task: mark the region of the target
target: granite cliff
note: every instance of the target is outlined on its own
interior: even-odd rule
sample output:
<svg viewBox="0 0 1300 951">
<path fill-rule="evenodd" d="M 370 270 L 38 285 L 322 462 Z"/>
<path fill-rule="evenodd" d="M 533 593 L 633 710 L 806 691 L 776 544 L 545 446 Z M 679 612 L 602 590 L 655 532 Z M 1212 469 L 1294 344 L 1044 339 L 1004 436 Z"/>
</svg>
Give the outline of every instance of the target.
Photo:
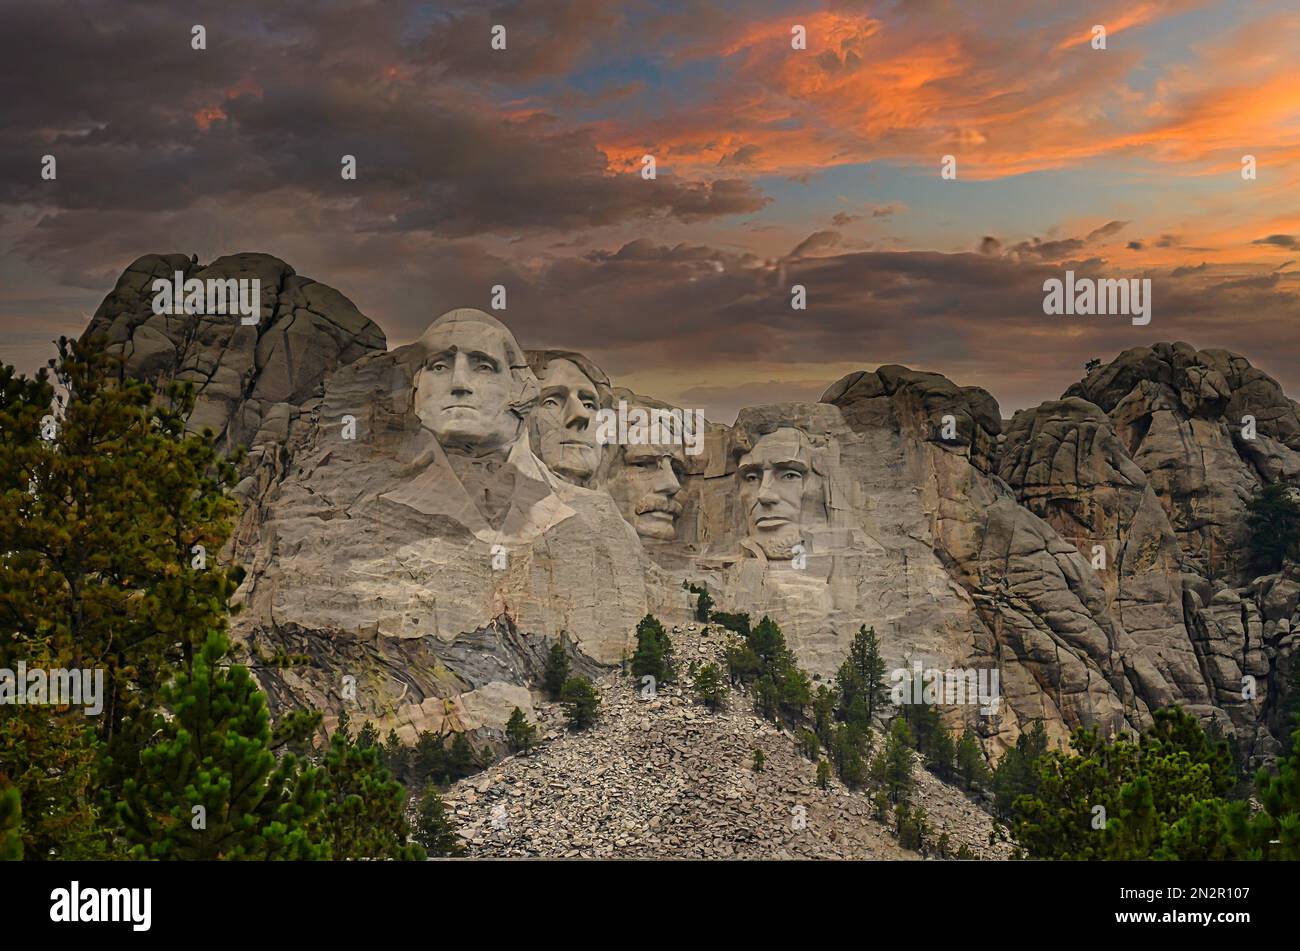
<svg viewBox="0 0 1300 951">
<path fill-rule="evenodd" d="M 261 655 L 300 658 L 259 674 L 277 709 L 305 703 L 335 714 L 343 705 L 410 740 L 420 730 L 469 730 L 497 738 L 513 706 L 529 713 L 544 650 L 561 639 L 582 671 L 610 671 L 630 650 L 634 625 L 649 610 L 673 625 L 689 621 L 688 583 L 709 590 L 718 609 L 776 617 L 805 668 L 822 677 L 832 676 L 860 624 L 876 627 L 890 667 L 998 670 L 1001 697 L 994 712 L 956 705 L 946 716 L 974 725 L 994 758 L 1039 716 L 1058 739 L 1079 723 L 1139 730 L 1157 707 L 1180 703 L 1232 736 L 1247 761 L 1267 759 L 1278 747 L 1269 726 L 1296 652 L 1300 569 L 1251 578 L 1242 557 L 1245 500 L 1265 480 L 1300 481 L 1300 414 L 1275 382 L 1239 355 L 1176 343 L 1134 348 L 1095 369 L 1060 397 L 1005 420 L 988 392 L 888 363 L 835 381 L 818 402 L 749 406 L 732 425 L 699 424 L 660 401 L 621 389 L 580 353 L 523 350 L 507 326 L 476 310 L 441 315 L 418 342 L 388 351 L 383 333 L 341 294 L 265 254 L 236 254 L 203 266 L 183 255 L 146 255 L 128 267 L 91 321 L 139 377 L 193 379 L 200 389 L 194 427 L 209 426 L 227 447 L 249 447 L 239 493 L 245 508 L 229 555 L 248 568 L 234 631 Z M 148 285 L 179 270 L 187 276 L 260 277 L 263 319 L 253 327 L 210 314 L 154 315 Z M 666 425 L 611 442 L 596 439 L 598 413 L 621 406 Z"/>
</svg>

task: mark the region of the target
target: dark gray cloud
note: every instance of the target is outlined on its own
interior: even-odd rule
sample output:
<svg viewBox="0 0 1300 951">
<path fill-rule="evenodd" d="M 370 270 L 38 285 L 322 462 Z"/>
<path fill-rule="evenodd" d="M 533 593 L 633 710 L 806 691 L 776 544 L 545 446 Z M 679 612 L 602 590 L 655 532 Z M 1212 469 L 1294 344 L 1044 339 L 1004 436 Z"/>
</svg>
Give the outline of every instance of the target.
<svg viewBox="0 0 1300 951">
<path fill-rule="evenodd" d="M 303 203 L 348 204 L 348 231 L 393 230 L 459 236 L 555 231 L 667 218 L 690 222 L 759 210 L 767 201 L 755 187 L 738 179 L 703 181 L 665 175 L 648 182 L 635 173 L 613 174 L 590 129 L 562 126 L 550 116 L 494 100 L 486 76 L 505 82 L 562 72 L 616 21 L 604 4 L 590 0 L 523 0 L 484 12 L 473 3 L 429 16 L 418 3 L 369 4 L 365 9 L 298 3 L 268 8 L 253 3 L 201 4 L 191 9 L 123 4 L 5 3 L 0 13 L 0 205 L 38 204 L 62 211 L 121 210 L 149 213 L 191 208 L 205 198 L 226 202 L 234 213 L 280 189 L 298 189 Z M 488 30 L 493 21 L 508 25 L 508 51 L 491 51 Z M 208 50 L 191 50 L 190 27 L 197 22 L 207 26 Z M 40 156 L 57 157 L 57 181 L 40 179 Z M 339 172 L 344 154 L 357 157 L 357 181 L 344 181 Z"/>
</svg>

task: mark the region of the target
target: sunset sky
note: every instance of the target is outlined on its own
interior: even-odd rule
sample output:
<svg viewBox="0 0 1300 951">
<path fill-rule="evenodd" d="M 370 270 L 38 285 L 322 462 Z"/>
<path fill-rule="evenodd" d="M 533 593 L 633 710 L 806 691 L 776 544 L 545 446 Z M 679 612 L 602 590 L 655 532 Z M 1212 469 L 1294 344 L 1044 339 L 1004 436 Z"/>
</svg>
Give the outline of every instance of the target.
<svg viewBox="0 0 1300 951">
<path fill-rule="evenodd" d="M 498 3 L 0 2 L 0 357 L 28 371 L 50 355 L 52 337 L 78 333 L 121 271 L 140 254 L 268 252 L 348 295 L 399 346 L 452 306 L 487 307 L 492 284 L 508 287 L 506 320 L 524 346 L 581 349 L 624 385 L 730 421 L 739 405 L 816 397 L 843 372 L 896 362 L 990 389 L 1005 413 L 1060 395 L 1092 358 L 1163 340 L 1236 350 L 1300 394 L 1300 2 L 1179 0 L 776 3 L 543 0 Z M 1153 319 L 1044 316 L 1042 282 L 1068 269 L 1091 276 L 1151 278 Z M 57 181 L 40 180 L 41 155 L 58 157 Z M 808 310 L 791 310 L 789 286 L 807 287 Z M 342 155 L 357 156 L 358 180 L 341 180 Z M 191 50 L 191 25 L 207 27 L 207 50 Z M 939 177 L 944 154 L 957 157 L 958 180 Z M 492 25 L 506 26 L 507 50 L 490 49 Z M 806 27 L 807 50 L 791 49 L 792 26 Z M 1242 156 L 1256 156 L 1258 179 L 1242 179 Z M 640 176 L 644 154 L 656 156 L 657 179 Z M 1092 48 L 1092 25 L 1106 26 L 1106 50 Z"/>
</svg>

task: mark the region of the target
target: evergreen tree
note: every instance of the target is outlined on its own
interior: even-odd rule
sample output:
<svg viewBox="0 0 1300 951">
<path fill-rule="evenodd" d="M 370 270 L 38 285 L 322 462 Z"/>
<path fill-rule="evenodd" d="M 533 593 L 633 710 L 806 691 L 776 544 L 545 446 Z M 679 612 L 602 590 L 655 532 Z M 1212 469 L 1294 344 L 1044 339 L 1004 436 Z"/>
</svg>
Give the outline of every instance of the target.
<svg viewBox="0 0 1300 951">
<path fill-rule="evenodd" d="M 830 765 L 826 759 L 820 759 L 817 764 L 816 781 L 817 786 L 823 790 L 829 788 L 831 772 Z"/>
<path fill-rule="evenodd" d="M 400 782 L 406 782 L 409 778 L 411 755 L 412 750 L 402 744 L 395 729 L 390 728 L 383 747 L 383 763 Z"/>
<path fill-rule="evenodd" d="M 729 680 L 732 685 L 746 685 L 752 683 L 762 673 L 762 665 L 758 656 L 745 640 L 733 639 L 728 642 L 725 651 Z"/>
<path fill-rule="evenodd" d="M 1255 781 L 1255 797 L 1263 808 L 1250 820 L 1249 837 L 1244 837 L 1237 830 L 1236 839 L 1245 839 L 1254 856 L 1266 860 L 1300 860 L 1300 716 L 1293 722 L 1294 730 L 1291 736 L 1291 751 L 1289 757 L 1279 762 L 1276 775 L 1264 768 L 1258 771 Z"/>
<path fill-rule="evenodd" d="M 464 852 L 463 842 L 456 833 L 454 819 L 436 788 L 431 784 L 425 788 L 420 800 L 416 817 L 414 838 L 431 856 L 457 856 Z"/>
<path fill-rule="evenodd" d="M 765 615 L 752 630 L 747 638 L 749 645 L 758 657 L 764 672 L 775 676 L 784 670 L 793 660 L 779 625 L 769 617 Z"/>
<path fill-rule="evenodd" d="M 562 642 L 558 641 L 549 648 L 544 668 L 544 687 L 549 697 L 553 702 L 559 700 L 561 691 L 569 676 L 571 665 L 568 654 Z"/>
<path fill-rule="evenodd" d="M 869 726 L 872 719 L 885 702 L 885 664 L 880 655 L 879 641 L 874 629 L 862 625 L 851 644 L 848 655 L 839 670 L 836 680 L 840 706 L 839 713 L 841 719 L 859 726 Z"/>
<path fill-rule="evenodd" d="M 0 861 L 21 861 L 23 857 L 21 796 L 17 788 L 10 787 L 6 789 L 0 789 Z"/>
<path fill-rule="evenodd" d="M 963 733 L 957 745 L 955 753 L 955 764 L 957 776 L 966 790 L 988 787 L 991 782 L 992 775 L 986 764 L 975 732 L 968 727 Z"/>
<path fill-rule="evenodd" d="M 746 613 L 712 612 L 711 617 L 712 622 L 721 626 L 747 640 L 751 632 L 750 621 L 750 616 Z"/>
<path fill-rule="evenodd" d="M 418 734 L 416 744 L 411 754 L 411 771 L 414 782 L 422 785 L 428 782 L 450 781 L 447 752 L 445 748 L 445 736 L 426 730 Z"/>
<path fill-rule="evenodd" d="M 1280 570 L 1285 559 L 1300 557 L 1300 502 L 1291 488 L 1284 483 L 1277 482 L 1261 485 L 1247 504 L 1246 524 L 1248 535 L 1247 546 L 1251 568 L 1257 574 L 1270 574 Z"/>
<path fill-rule="evenodd" d="M 706 588 L 695 589 L 697 594 L 697 602 L 694 615 L 697 622 L 708 623 L 710 620 L 712 607 L 714 603 Z"/>
<path fill-rule="evenodd" d="M 675 674 L 673 647 L 667 632 L 660 621 L 651 614 L 647 614 L 638 624 L 636 631 L 637 645 L 632 659 L 631 670 L 633 677 L 638 680 L 647 675 L 654 677 L 658 684 L 668 684 L 674 682 Z"/>
<path fill-rule="evenodd" d="M 753 751 L 752 764 L 752 770 L 755 772 L 762 772 L 765 767 L 765 753 L 760 749 L 755 748 Z"/>
<path fill-rule="evenodd" d="M 524 713 L 519 707 L 515 707 L 506 725 L 507 744 L 513 753 L 527 753 L 535 743 L 537 731 L 536 727 L 528 721 Z"/>
<path fill-rule="evenodd" d="M 394 780 L 381 761 L 381 751 L 375 746 L 361 747 L 349 733 L 347 713 L 343 711 L 322 762 L 322 787 L 325 794 L 324 808 L 311 821 L 312 837 L 328 846 L 330 859 L 381 859 L 422 860 L 425 856 L 423 847 L 409 842 L 411 832 L 406 815 L 408 796 L 404 787 Z"/>
<path fill-rule="evenodd" d="M 933 731 L 925 758 L 926 767 L 945 782 L 951 781 L 954 775 L 954 762 L 956 755 L 956 747 L 951 733 L 941 719 Z"/>
<path fill-rule="evenodd" d="M 903 716 L 908 725 L 914 740 L 915 748 L 923 754 L 928 752 L 933 738 L 941 725 L 941 719 L 937 706 L 925 703 L 918 704 L 903 704 L 902 709 Z"/>
<path fill-rule="evenodd" d="M 221 666 L 229 645 L 221 632 L 213 632 L 187 672 L 182 670 L 162 692 L 162 700 L 171 717 L 153 712 L 148 733 L 155 739 L 139 753 L 140 775 L 125 780 L 119 814 L 134 854 L 141 858 L 176 859 L 308 859 L 322 857 L 322 850 L 309 830 L 321 811 L 320 772 L 312 767 L 300 768 L 291 753 L 278 760 L 270 748 L 272 737 L 265 699 L 244 666 Z"/>
<path fill-rule="evenodd" d="M 913 784 L 911 772 L 912 762 L 911 746 L 912 740 L 910 730 L 902 717 L 895 717 L 891 722 L 886 742 L 872 766 L 871 773 L 872 779 L 881 784 L 887 793 L 890 803 L 906 803 Z"/>
<path fill-rule="evenodd" d="M 1018 844 L 1033 858 L 1142 860 L 1159 856 L 1173 858 L 1231 857 L 1248 849 L 1251 843 L 1232 844 L 1230 828 L 1239 828 L 1245 807 L 1227 803 L 1220 797 L 1236 783 L 1226 742 L 1211 742 L 1195 717 L 1175 708 L 1155 711 L 1153 725 L 1135 742 L 1126 736 L 1104 739 L 1096 728 L 1075 730 L 1069 751 L 1044 752 L 1034 760 L 1034 790 L 1015 799 L 1013 833 Z M 1199 838 L 1188 835 L 1194 828 Z"/>
<path fill-rule="evenodd" d="M 63 394 L 57 397 L 44 369 L 32 381 L 16 375 L 11 367 L 0 367 L 0 518 L 0 619 L 19 646 L 41 641 L 68 667 L 105 669 L 105 709 L 95 722 L 118 767 L 102 780 L 114 787 L 136 768 L 134 754 L 145 738 L 114 742 L 128 714 L 143 723 L 178 665 L 187 666 L 210 632 L 225 630 L 228 602 L 243 572 L 221 566 L 215 557 L 229 537 L 238 505 L 226 492 L 235 483 L 235 464 L 220 455 L 211 433 L 186 433 L 186 424 L 195 404 L 192 384 L 171 383 L 161 392 L 121 374 L 121 360 L 107 356 L 101 339 L 83 343 L 61 338 L 51 368 Z M 56 419 L 52 439 L 43 438 L 41 421 L 47 414 Z"/>
<path fill-rule="evenodd" d="M 93 723 L 79 708 L 61 708 L 39 705 L 0 704 L 0 789 L 11 784 L 24 806 L 25 817 L 20 830 L 26 860 L 98 860 L 119 857 L 120 850 L 112 834 L 116 809 L 103 805 L 99 792 L 106 750 Z M 68 666 L 49 651 L 49 641 L 19 643 L 0 636 L 0 668 L 14 671 L 18 660 L 24 660 L 30 669 L 48 669 Z"/>
<path fill-rule="evenodd" d="M 869 730 L 850 724 L 841 724 L 836 731 L 835 737 L 831 751 L 840 780 L 851 790 L 861 787 L 866 781 L 870 754 L 871 734 Z"/>
<path fill-rule="evenodd" d="M 727 684 L 718 666 L 713 663 L 707 663 L 696 669 L 693 675 L 693 687 L 697 698 L 711 710 L 716 711 L 725 706 L 728 692 Z"/>
<path fill-rule="evenodd" d="M 1002 756 L 993 772 L 991 783 L 995 799 L 995 812 L 1001 818 L 1008 821 L 1013 813 L 1012 805 L 1019 796 L 1034 794 L 1038 781 L 1036 767 L 1037 760 L 1047 751 L 1047 739 L 1045 729 L 1041 720 L 1036 720 L 1029 731 L 1021 734 L 1015 747 L 1009 750 Z"/>
<path fill-rule="evenodd" d="M 600 695 L 592 683 L 585 677 L 571 677 L 565 684 L 560 697 L 570 728 L 576 730 L 588 728 L 595 722 L 600 704 Z"/>
<path fill-rule="evenodd" d="M 796 732 L 796 745 L 801 755 L 814 762 L 818 760 L 821 745 L 815 733 L 805 727 L 800 727 Z"/>
<path fill-rule="evenodd" d="M 821 744 L 828 749 L 833 745 L 836 730 L 835 723 L 835 713 L 838 703 L 838 697 L 835 690 L 824 684 L 818 686 L 812 700 L 812 707 L 813 729 Z"/>
<path fill-rule="evenodd" d="M 450 773 L 453 780 L 468 776 L 478 771 L 479 767 L 473 748 L 464 732 L 457 731 L 453 736 L 450 749 L 447 756 L 446 768 Z"/>
<path fill-rule="evenodd" d="M 379 740 L 378 731 L 371 722 L 368 720 L 363 723 L 362 729 L 358 732 L 355 742 L 358 747 L 365 749 L 379 746 Z"/>
</svg>

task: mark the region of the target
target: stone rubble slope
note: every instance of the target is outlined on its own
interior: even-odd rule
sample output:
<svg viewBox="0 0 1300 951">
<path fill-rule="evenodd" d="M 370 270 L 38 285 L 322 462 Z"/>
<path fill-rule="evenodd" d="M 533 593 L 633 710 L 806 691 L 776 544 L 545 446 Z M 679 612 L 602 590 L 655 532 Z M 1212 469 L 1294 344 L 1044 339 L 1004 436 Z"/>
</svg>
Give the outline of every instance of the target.
<svg viewBox="0 0 1300 951">
<path fill-rule="evenodd" d="M 455 815 L 468 855 L 476 857 L 771 859 L 918 859 L 919 853 L 900 848 L 887 825 L 873 819 L 868 789 L 850 791 L 835 778 L 826 791 L 815 786 L 816 765 L 797 752 L 793 735 L 754 715 L 750 696 L 733 689 L 726 709 L 713 713 L 694 699 L 684 673 L 689 661 L 725 663 L 721 658 L 727 632 L 709 626 L 672 634 L 682 683 L 660 687 L 654 699 L 643 699 L 635 679 L 611 673 L 595 681 L 602 695 L 599 721 L 587 731 L 568 731 L 558 704 L 534 701 L 545 740 L 529 754 L 508 757 L 479 774 L 454 783 L 443 797 Z M 946 831 L 954 854 L 964 843 L 981 859 L 1008 858 L 1009 846 L 987 843 L 993 820 L 959 791 L 915 764 L 912 804 L 927 809 L 933 842 Z M 766 764 L 760 773 L 752 769 L 754 749 L 763 750 Z M 795 829 L 798 807 L 804 808 L 805 829 Z"/>
</svg>

